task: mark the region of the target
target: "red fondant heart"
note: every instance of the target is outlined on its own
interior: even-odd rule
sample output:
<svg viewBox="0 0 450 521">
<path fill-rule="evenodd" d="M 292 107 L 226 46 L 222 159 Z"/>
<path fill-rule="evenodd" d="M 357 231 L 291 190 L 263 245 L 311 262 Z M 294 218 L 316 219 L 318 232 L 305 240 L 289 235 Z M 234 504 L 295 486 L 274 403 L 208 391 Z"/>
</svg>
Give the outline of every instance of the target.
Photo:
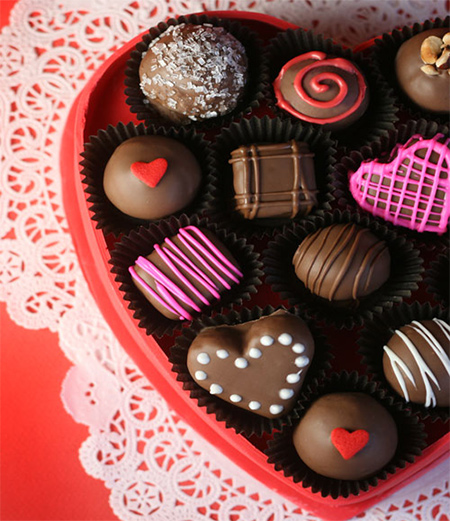
<svg viewBox="0 0 450 521">
<path fill-rule="evenodd" d="M 167 160 L 164 158 L 158 158 L 148 163 L 146 162 L 136 162 L 132 163 L 130 169 L 133 174 L 140 180 L 152 188 L 156 187 L 161 179 L 165 174 L 167 170 L 168 164 Z"/>
<path fill-rule="evenodd" d="M 369 435 L 368 431 L 362 429 L 350 432 L 343 428 L 335 428 L 331 433 L 331 441 L 344 459 L 347 460 L 351 458 L 366 446 L 369 440 Z"/>
</svg>

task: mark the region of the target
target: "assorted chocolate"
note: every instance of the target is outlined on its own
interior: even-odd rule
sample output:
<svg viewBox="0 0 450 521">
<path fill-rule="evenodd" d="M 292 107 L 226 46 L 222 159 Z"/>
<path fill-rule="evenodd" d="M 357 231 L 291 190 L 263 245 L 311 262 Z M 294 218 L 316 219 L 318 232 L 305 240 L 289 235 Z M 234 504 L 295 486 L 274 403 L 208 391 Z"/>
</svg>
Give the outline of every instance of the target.
<svg viewBox="0 0 450 521">
<path fill-rule="evenodd" d="M 426 407 L 448 407 L 450 403 L 450 326 L 443 320 L 436 318 L 432 320 L 413 321 L 397 330 L 384 347 L 383 366 L 385 377 L 394 390 L 407 402 L 422 404 Z"/>
<path fill-rule="evenodd" d="M 324 228 L 320 228 L 315 232 L 307 236 L 301 243 L 295 253 L 292 261 L 295 269 L 295 273 L 309 291 L 318 296 L 331 301 L 345 301 L 359 299 L 368 295 L 381 287 L 389 279 L 391 260 L 389 250 L 385 242 L 377 238 L 369 229 L 361 227 L 353 223 L 335 224 Z"/>
<path fill-rule="evenodd" d="M 278 106 L 302 121 L 321 125 L 328 130 L 341 130 L 351 125 L 363 115 L 369 105 L 369 91 L 365 77 L 356 64 L 344 58 L 331 56 L 321 51 L 312 51 L 300 55 L 287 62 L 282 68 L 273 85 Z"/>
<path fill-rule="evenodd" d="M 262 144 L 253 144 L 249 146 L 242 146 L 231 152 L 231 158 L 228 163 L 232 164 L 235 205 L 235 210 L 247 219 L 276 218 L 291 218 L 308 215 L 317 204 L 317 193 L 314 166 L 314 156 L 306 143 L 292 140 L 286 143 Z"/>
<path fill-rule="evenodd" d="M 223 325 L 207 328 L 200 332 L 191 345 L 188 352 L 187 365 L 192 378 L 203 388 L 222 399 L 239 407 L 268 418 L 276 418 L 289 412 L 295 403 L 314 354 L 314 340 L 310 331 L 302 319 L 286 311 L 280 310 L 254 321 L 232 326 Z"/>
<path fill-rule="evenodd" d="M 157 108 L 165 117 L 176 122 L 183 122 L 203 120 L 226 114 L 234 110 L 243 95 L 247 80 L 248 64 L 245 49 L 241 42 L 223 28 L 207 24 L 190 24 L 171 25 L 157 38 L 151 41 L 147 51 L 143 55 L 139 70 L 141 90 L 153 107 Z"/>
<path fill-rule="evenodd" d="M 417 34 L 403 43 L 399 49 L 395 59 L 395 70 L 398 84 L 411 101 L 421 108 L 433 113 L 444 114 L 450 112 L 450 29 L 445 27 L 427 30 Z"/>
<path fill-rule="evenodd" d="M 103 178 L 103 185 L 106 196 L 114 206 L 127 215 L 136 218 L 147 220 L 154 220 L 163 218 L 178 212 L 188 206 L 194 199 L 200 187 L 202 176 L 201 168 L 194 155 L 187 147 L 177 140 L 157 135 L 143 135 L 128 139 L 119 145 L 114 152 L 106 165 Z"/>
</svg>

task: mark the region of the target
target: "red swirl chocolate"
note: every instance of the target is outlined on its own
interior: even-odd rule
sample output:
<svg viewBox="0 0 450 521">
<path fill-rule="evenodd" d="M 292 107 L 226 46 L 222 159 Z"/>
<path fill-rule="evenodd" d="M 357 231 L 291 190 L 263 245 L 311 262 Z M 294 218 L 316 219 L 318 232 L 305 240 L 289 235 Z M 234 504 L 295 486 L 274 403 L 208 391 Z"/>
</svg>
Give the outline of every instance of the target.
<svg viewBox="0 0 450 521">
<path fill-rule="evenodd" d="M 312 51 L 296 57 L 285 64 L 273 84 L 278 106 L 303 121 L 321 125 L 330 130 L 338 130 L 349 126 L 362 116 L 366 110 L 369 102 L 369 93 L 367 84 L 363 74 L 355 64 L 343 58 L 329 56 L 320 51 Z"/>
<path fill-rule="evenodd" d="M 105 193 L 110 202 L 125 214 L 135 218 L 150 220 L 160 219 L 182 210 L 193 201 L 200 187 L 202 176 L 201 168 L 194 155 L 188 148 L 177 140 L 155 135 L 146 135 L 131 138 L 120 144 L 113 153 L 105 168 L 103 182 Z"/>
<path fill-rule="evenodd" d="M 352 223 L 336 224 L 320 229 L 306 237 L 299 246 L 293 258 L 293 263 L 296 275 L 311 292 L 330 301 L 342 301 L 364 297 L 381 287 L 388 280 L 390 273 L 390 253 L 384 241 L 380 240 L 367 229 Z"/>
<path fill-rule="evenodd" d="M 236 261 L 222 243 L 208 230 L 198 228 L 194 226 L 189 226 L 180 229 L 176 235 L 170 238 L 166 238 L 162 245 L 156 244 L 152 253 L 146 257 L 139 256 L 134 266 L 129 267 L 129 271 L 136 286 L 159 312 L 170 319 L 177 320 L 191 320 L 194 314 L 211 305 L 220 298 L 221 294 L 240 282 L 243 276 Z"/>
<path fill-rule="evenodd" d="M 268 418 L 274 418 L 284 415 L 292 408 L 314 355 L 314 338 L 303 320 L 292 314 L 281 310 L 257 320 L 233 326 L 221 326 L 206 328 L 194 340 L 189 348 L 187 364 L 190 373 L 198 384 L 212 394 L 236 406 Z"/>
<path fill-rule="evenodd" d="M 324 395 L 314 402 L 300 421 L 293 434 L 293 442 L 296 450 L 303 462 L 311 469 L 321 475 L 331 478 L 345 480 L 357 480 L 366 478 L 374 474 L 388 464 L 395 454 L 398 442 L 397 426 L 390 413 L 371 396 L 361 393 L 344 392 Z"/>
<path fill-rule="evenodd" d="M 255 144 L 248 146 L 242 146 L 231 152 L 231 158 L 228 162 L 232 165 L 235 196 L 235 209 L 247 219 L 272 218 L 293 218 L 298 215 L 303 216 L 308 215 L 317 203 L 317 193 L 314 169 L 314 156 L 306 143 L 292 140 L 286 143 L 268 144 Z"/>
<path fill-rule="evenodd" d="M 422 404 L 426 407 L 448 407 L 450 403 L 450 326 L 442 320 L 436 318 L 432 320 L 414 321 L 396 331 L 384 347 L 383 366 L 385 377 L 394 390 L 407 401 Z"/>
</svg>

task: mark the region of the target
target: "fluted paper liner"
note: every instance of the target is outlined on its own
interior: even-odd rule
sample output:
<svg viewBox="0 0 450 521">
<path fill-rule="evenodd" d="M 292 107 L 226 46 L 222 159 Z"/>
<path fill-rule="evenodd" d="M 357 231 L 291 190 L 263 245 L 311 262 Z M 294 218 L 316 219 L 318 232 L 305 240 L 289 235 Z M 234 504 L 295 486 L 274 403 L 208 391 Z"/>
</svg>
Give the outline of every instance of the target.
<svg viewBox="0 0 450 521">
<path fill-rule="evenodd" d="M 431 262 L 429 271 L 427 269 L 427 275 L 424 282 L 427 284 L 427 291 L 432 294 L 435 300 L 445 307 L 449 307 L 450 277 L 450 267 L 449 250 L 447 249 L 445 253 L 439 254 L 436 259 Z"/>
</svg>

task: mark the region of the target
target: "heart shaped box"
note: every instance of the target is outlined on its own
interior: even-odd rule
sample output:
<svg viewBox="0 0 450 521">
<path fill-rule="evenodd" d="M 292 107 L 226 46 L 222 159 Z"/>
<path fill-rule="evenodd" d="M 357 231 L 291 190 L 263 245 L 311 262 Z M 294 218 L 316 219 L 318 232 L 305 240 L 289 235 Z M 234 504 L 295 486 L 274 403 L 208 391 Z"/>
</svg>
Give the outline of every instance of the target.
<svg viewBox="0 0 450 521">
<path fill-rule="evenodd" d="M 166 355 L 154 338 L 146 336 L 145 330 L 138 328 L 132 312 L 125 303 L 108 265 L 110 244 L 92 220 L 81 179 L 79 162 L 84 143 L 88 141 L 88 137 L 109 124 L 116 125 L 119 121 L 139 123 L 127 107 L 123 85 L 125 66 L 130 53 L 142 36 L 138 36 L 114 53 L 91 78 L 72 106 L 65 128 L 60 156 L 65 210 L 80 264 L 95 300 L 119 341 L 142 371 L 175 411 L 202 436 L 231 460 L 270 489 L 274 490 L 307 511 L 329 520 L 346 520 L 362 512 L 412 481 L 416 480 L 447 457 L 450 433 L 433 435 L 433 441 L 414 462 L 399 470 L 377 486 L 357 496 L 335 499 L 325 498 L 306 489 L 286 478 L 267 463 L 267 458 L 258 448 L 210 415 L 183 391 L 181 382 L 177 381 Z M 224 18 L 236 19 L 258 33 L 266 41 L 276 35 L 279 30 L 296 29 L 294 25 L 266 15 L 256 13 L 219 11 L 207 14 Z"/>
</svg>

